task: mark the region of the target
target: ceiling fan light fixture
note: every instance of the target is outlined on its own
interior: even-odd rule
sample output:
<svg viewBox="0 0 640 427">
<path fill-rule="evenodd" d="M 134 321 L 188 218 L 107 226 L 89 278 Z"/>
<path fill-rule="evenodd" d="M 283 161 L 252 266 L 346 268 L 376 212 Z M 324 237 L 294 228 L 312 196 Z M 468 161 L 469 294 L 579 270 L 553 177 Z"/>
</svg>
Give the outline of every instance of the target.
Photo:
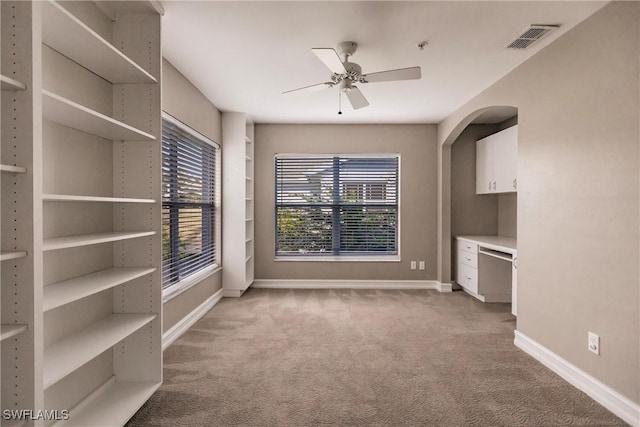
<svg viewBox="0 0 640 427">
<path fill-rule="evenodd" d="M 338 44 L 338 51 L 330 48 L 315 48 L 311 50 L 317 56 L 332 73 L 330 82 L 322 83 L 288 91 L 283 93 L 289 93 L 301 91 L 309 92 L 328 87 L 339 86 L 339 98 L 343 91 L 347 96 L 354 110 L 366 107 L 369 103 L 357 86 L 353 86 L 352 83 L 366 83 L 417 79 L 421 78 L 421 67 L 414 67 L 377 72 L 366 75 L 362 73 L 361 65 L 349 61 L 349 57 L 355 53 L 358 46 L 356 42 L 348 41 Z M 426 47 L 427 41 L 418 43 L 419 48 L 421 44 Z M 338 52 L 344 56 L 344 61 L 340 57 Z M 341 108 L 339 108 L 339 114 L 341 114 Z"/>
</svg>

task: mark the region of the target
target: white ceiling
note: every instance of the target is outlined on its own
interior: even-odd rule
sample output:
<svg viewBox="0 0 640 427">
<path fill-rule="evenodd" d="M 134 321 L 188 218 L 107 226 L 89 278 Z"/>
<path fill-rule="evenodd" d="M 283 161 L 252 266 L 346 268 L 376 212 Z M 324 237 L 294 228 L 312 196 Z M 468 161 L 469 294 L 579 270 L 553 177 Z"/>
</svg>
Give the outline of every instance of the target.
<svg viewBox="0 0 640 427">
<path fill-rule="evenodd" d="M 607 2 L 595 1 L 343 1 L 255 2 L 233 1 L 163 1 L 163 55 L 221 110 L 246 112 L 258 123 L 436 123 L 455 110 L 555 39 L 602 7 Z M 283 91 L 327 81 L 332 73 L 310 52 L 313 47 L 335 47 L 340 41 L 356 41 L 360 46 L 351 61 L 361 65 L 364 73 L 420 65 L 422 69 L 422 80 L 361 84 L 360 88 L 372 105 L 355 112 L 343 96 L 343 115 L 338 115 L 338 88 L 297 96 L 283 96 Z M 562 26 L 523 52 L 503 49 L 530 24 L 557 24 Z M 425 40 L 430 44 L 423 50 L 418 49 L 416 43 Z"/>
</svg>

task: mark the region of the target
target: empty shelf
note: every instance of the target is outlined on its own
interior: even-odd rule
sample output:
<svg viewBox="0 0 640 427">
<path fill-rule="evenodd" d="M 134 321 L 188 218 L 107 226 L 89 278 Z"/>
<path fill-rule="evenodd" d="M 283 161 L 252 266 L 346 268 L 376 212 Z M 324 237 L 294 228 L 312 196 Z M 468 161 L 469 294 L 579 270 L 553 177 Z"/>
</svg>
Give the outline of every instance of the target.
<svg viewBox="0 0 640 427">
<path fill-rule="evenodd" d="M 54 424 L 55 427 L 70 426 L 108 426 L 124 425 L 160 386 L 161 382 L 146 382 L 120 381 L 113 377 L 88 396 L 71 410 L 69 419 Z"/>
<path fill-rule="evenodd" d="M 74 195 L 52 194 L 43 194 L 43 201 L 68 202 L 95 202 L 118 203 L 147 203 L 151 204 L 156 202 L 152 199 L 128 198 L 104 197 L 96 196 L 82 196 Z"/>
<path fill-rule="evenodd" d="M 4 75 L 0 74 L 0 84 L 1 90 L 25 90 L 27 86 L 23 83 Z"/>
<path fill-rule="evenodd" d="M 99 9 L 112 19 L 114 22 L 119 14 L 147 14 L 152 13 L 164 15 L 164 9 L 159 0 L 139 1 L 124 1 L 102 0 L 93 1 Z"/>
<path fill-rule="evenodd" d="M 44 287 L 43 302 L 43 311 L 47 311 L 94 294 L 111 288 L 151 273 L 157 269 L 144 267 L 140 268 L 130 267 L 114 267 L 49 285 Z"/>
<path fill-rule="evenodd" d="M 0 164 L 0 172 L 11 173 L 26 173 L 26 168 L 15 166 L 10 165 Z"/>
<path fill-rule="evenodd" d="M 246 258 L 245 263 L 248 263 L 251 259 L 253 257 L 249 256 L 247 257 Z"/>
<path fill-rule="evenodd" d="M 248 136 L 246 136 L 246 142 L 250 144 L 251 143 L 253 142 L 251 138 Z"/>
<path fill-rule="evenodd" d="M 110 82 L 115 83 L 157 83 L 156 79 L 150 74 L 60 5 L 52 1 L 43 2 L 42 13 L 42 37 L 43 43 Z"/>
<path fill-rule="evenodd" d="M 2 324 L 0 327 L 0 342 L 5 340 L 21 333 L 27 330 L 27 325 L 21 324 Z"/>
<path fill-rule="evenodd" d="M 44 388 L 48 387 L 110 348 L 156 318 L 156 314 L 112 314 L 104 319 L 94 323 L 85 328 L 46 347 L 44 351 Z"/>
<path fill-rule="evenodd" d="M 3 251 L 1 252 L 0 253 L 0 261 L 4 261 L 24 257 L 27 255 L 27 251 Z"/>
<path fill-rule="evenodd" d="M 108 139 L 113 140 L 155 140 L 156 138 L 150 134 L 119 121 L 55 94 L 43 89 L 43 115 L 45 119 L 52 121 L 71 128 Z"/>
<path fill-rule="evenodd" d="M 156 231 L 145 231 L 143 232 L 114 232 L 80 235 L 70 236 L 45 239 L 43 243 L 43 249 L 44 251 L 92 245 L 130 239 L 144 237 L 154 235 Z"/>
</svg>

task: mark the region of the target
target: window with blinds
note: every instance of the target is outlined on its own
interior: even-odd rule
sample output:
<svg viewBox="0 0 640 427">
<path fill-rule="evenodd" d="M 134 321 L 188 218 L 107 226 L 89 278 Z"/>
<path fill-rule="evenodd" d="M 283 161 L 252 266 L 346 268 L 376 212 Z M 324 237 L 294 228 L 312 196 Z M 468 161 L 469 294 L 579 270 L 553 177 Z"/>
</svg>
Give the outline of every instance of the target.
<svg viewBox="0 0 640 427">
<path fill-rule="evenodd" d="M 275 155 L 276 256 L 313 256 L 398 255 L 398 225 L 399 155 L 377 156 L 333 156 Z"/>
<path fill-rule="evenodd" d="M 175 284 L 186 277 L 216 263 L 217 263 L 216 246 L 216 165 L 218 145 L 166 114 L 163 115 L 162 130 L 162 267 L 163 289 Z"/>
</svg>

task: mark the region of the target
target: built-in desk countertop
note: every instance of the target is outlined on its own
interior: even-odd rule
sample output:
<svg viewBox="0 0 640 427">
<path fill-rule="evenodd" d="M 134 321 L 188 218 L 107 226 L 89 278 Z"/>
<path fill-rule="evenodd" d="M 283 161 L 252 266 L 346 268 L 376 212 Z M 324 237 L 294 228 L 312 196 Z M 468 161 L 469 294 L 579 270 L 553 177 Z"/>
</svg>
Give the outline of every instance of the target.
<svg viewBox="0 0 640 427">
<path fill-rule="evenodd" d="M 515 238 L 495 235 L 465 235 L 461 236 L 456 236 L 457 239 L 470 241 L 477 244 L 483 248 L 491 249 L 513 255 L 517 255 L 517 242 Z"/>
</svg>

